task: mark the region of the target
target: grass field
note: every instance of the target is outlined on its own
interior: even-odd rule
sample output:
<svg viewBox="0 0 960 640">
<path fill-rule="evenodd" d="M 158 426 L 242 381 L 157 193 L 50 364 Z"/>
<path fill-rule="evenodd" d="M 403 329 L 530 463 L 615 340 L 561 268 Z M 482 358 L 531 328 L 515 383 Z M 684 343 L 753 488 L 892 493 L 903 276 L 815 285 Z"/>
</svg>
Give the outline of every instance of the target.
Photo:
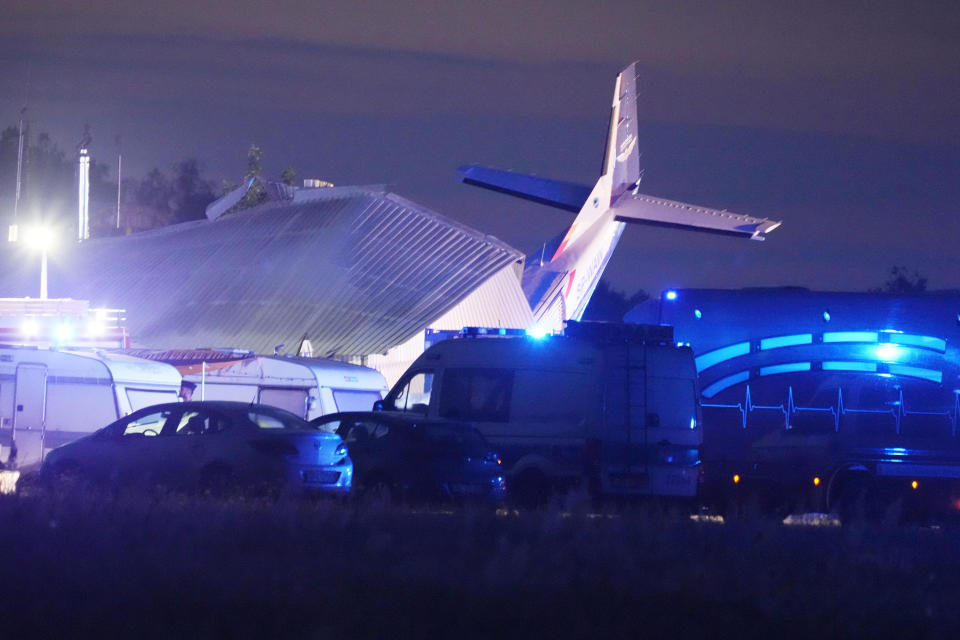
<svg viewBox="0 0 960 640">
<path fill-rule="evenodd" d="M 692 521 L 687 514 L 642 506 L 612 514 L 591 514 L 579 502 L 535 512 L 494 512 L 489 509 L 412 510 L 383 504 L 328 500 L 246 499 L 76 490 L 0 497 L 0 578 L 0 637 L 46 637 L 535 638 L 688 638 L 697 633 L 712 637 L 957 637 L 960 626 L 960 529 L 889 526 L 803 527 L 750 517 L 724 523 Z"/>
</svg>

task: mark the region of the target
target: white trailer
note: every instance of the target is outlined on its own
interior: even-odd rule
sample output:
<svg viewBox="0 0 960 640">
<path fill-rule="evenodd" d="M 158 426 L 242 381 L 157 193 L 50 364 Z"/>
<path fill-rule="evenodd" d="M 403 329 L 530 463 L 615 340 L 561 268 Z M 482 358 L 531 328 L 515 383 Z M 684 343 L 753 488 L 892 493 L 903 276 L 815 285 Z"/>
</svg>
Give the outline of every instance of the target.
<svg viewBox="0 0 960 640">
<path fill-rule="evenodd" d="M 181 368 L 184 380 L 196 383 L 193 400 L 230 400 L 265 404 L 285 409 L 308 420 L 323 415 L 340 411 L 371 410 L 374 403 L 382 399 L 388 389 L 387 381 L 380 372 L 370 368 L 328 359 L 285 356 L 253 356 L 224 363 L 204 364 Z"/>
<path fill-rule="evenodd" d="M 90 433 L 131 412 L 153 404 L 176 401 L 181 379 L 179 372 L 168 364 L 97 350 L 61 350 L 32 347 L 0 347 L 0 458 L 7 467 L 29 468 L 41 462 L 44 452 Z"/>
</svg>

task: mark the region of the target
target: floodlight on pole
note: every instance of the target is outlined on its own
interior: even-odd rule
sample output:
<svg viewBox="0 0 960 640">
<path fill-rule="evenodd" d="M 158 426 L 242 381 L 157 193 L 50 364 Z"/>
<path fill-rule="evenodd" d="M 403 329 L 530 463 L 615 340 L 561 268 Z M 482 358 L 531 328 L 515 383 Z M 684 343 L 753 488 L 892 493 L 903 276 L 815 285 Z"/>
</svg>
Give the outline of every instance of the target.
<svg viewBox="0 0 960 640">
<path fill-rule="evenodd" d="M 48 259 L 47 258 L 48 250 L 52 248 L 55 243 L 54 233 L 48 228 L 44 227 L 34 227 L 26 234 L 25 239 L 28 245 L 41 252 L 40 296 L 40 299 L 48 299 L 47 276 L 48 271 L 47 266 Z"/>
</svg>

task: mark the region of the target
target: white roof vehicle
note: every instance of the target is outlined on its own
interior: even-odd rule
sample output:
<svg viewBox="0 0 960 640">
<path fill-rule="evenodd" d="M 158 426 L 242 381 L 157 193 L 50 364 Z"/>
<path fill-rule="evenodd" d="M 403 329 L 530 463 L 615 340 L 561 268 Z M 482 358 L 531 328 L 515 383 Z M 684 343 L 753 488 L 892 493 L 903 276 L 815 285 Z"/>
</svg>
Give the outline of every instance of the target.
<svg viewBox="0 0 960 640">
<path fill-rule="evenodd" d="M 245 357 L 221 362 L 203 362 L 177 365 L 186 380 L 197 384 L 193 396 L 195 400 L 224 400 L 260 403 L 285 409 L 302 418 L 309 420 L 326 414 L 347 411 L 364 411 L 372 409 L 374 403 L 382 398 L 389 388 L 382 373 L 370 368 L 329 359 L 286 356 L 253 356 L 246 353 Z"/>
<path fill-rule="evenodd" d="M 169 364 L 98 350 L 65 350 L 0 346 L 0 459 L 9 467 L 25 468 L 38 464 L 46 451 L 76 439 L 141 408 L 158 403 L 176 401 L 181 381 L 180 373 Z"/>
</svg>

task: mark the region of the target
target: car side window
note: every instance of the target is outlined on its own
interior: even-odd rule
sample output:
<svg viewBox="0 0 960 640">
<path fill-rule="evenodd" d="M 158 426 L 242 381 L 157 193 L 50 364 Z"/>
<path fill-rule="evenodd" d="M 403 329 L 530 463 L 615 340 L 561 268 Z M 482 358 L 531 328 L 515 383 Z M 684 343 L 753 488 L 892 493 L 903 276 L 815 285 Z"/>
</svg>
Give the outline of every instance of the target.
<svg viewBox="0 0 960 640">
<path fill-rule="evenodd" d="M 265 430 L 307 430 L 317 428 L 312 426 L 301 418 L 293 414 L 283 410 L 277 409 L 264 408 L 264 410 L 248 412 L 247 417 L 259 428 Z"/>
<path fill-rule="evenodd" d="M 369 432 L 364 424 L 358 423 L 349 424 L 343 423 L 345 434 L 344 432 L 343 438 L 346 443 L 363 443 L 368 441 L 370 437 Z"/>
<path fill-rule="evenodd" d="M 218 433 L 224 430 L 228 426 L 228 422 L 224 417 L 212 412 L 202 411 L 185 411 L 180 418 L 175 431 L 176 436 L 210 435 Z"/>
<path fill-rule="evenodd" d="M 150 437 L 159 435 L 163 428 L 168 418 L 173 414 L 173 410 L 169 410 L 157 411 L 130 418 L 124 425 L 120 434 L 125 437 L 128 436 L 146 436 Z"/>
<path fill-rule="evenodd" d="M 316 429 L 322 432 L 329 433 L 337 433 L 338 429 L 342 423 L 340 420 L 335 419 L 322 422 L 315 424 Z"/>
</svg>

